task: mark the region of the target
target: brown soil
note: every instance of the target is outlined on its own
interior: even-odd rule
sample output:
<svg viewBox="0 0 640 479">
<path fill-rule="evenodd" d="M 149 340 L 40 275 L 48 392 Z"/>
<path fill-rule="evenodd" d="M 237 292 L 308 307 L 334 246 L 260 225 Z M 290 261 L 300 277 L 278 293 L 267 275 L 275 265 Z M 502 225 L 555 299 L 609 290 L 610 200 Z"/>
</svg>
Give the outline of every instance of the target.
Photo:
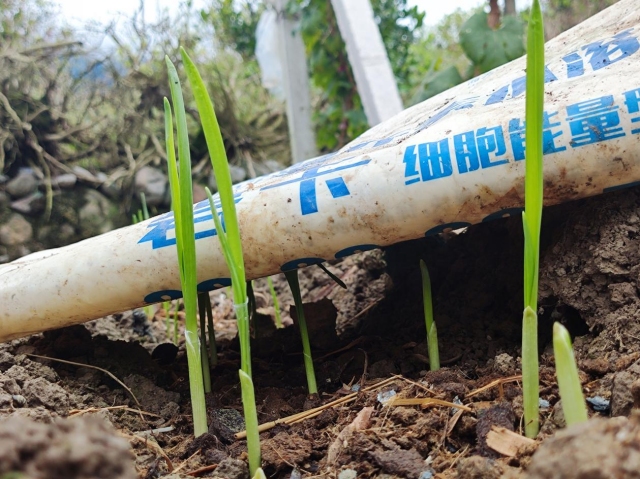
<svg viewBox="0 0 640 479">
<path fill-rule="evenodd" d="M 633 409 L 640 396 L 640 196 L 640 189 L 629 190 L 546 209 L 543 225 L 539 320 L 541 364 L 541 432 L 537 440 L 508 457 L 496 452 L 490 436 L 495 425 L 522 434 L 522 387 L 518 380 L 522 297 L 522 237 L 519 217 L 471 227 L 464 232 L 420 240 L 348 258 L 329 267 L 349 286 L 343 291 L 316 266 L 303 271 L 301 276 L 320 396 L 308 398 L 299 337 L 294 325 L 278 330 L 273 325 L 273 307 L 265 280 L 255 282 L 259 315 L 254 320 L 253 372 L 260 423 L 275 421 L 341 398 L 351 399 L 296 424 L 280 424 L 262 434 L 262 460 L 267 476 L 273 478 L 546 478 L 634 478 L 640 476 L 640 421 Z M 137 311 L 0 345 L 0 478 L 158 478 L 217 477 L 239 479 L 248 477 L 245 442 L 234 437 L 243 427 L 237 371 L 239 358 L 231 301 L 222 290 L 211 294 L 215 309 L 219 362 L 212 374 L 212 393 L 207 395 L 210 432 L 195 441 L 192 437 L 186 357 L 182 345 L 176 349 L 168 344 L 162 310 L 149 322 Z M 565 430 L 550 344 L 552 322 L 561 321 L 572 332 L 584 391 L 599 411 L 590 406 L 591 421 Z M 430 373 L 428 365 L 418 259 L 425 259 L 431 274 L 443 369 Z M 395 399 L 432 398 L 463 405 L 400 406 L 392 404 Z M 275 281 L 286 324 L 291 324 L 287 285 L 280 276 Z M 109 371 L 39 358 L 35 354 L 93 366 Z"/>
</svg>

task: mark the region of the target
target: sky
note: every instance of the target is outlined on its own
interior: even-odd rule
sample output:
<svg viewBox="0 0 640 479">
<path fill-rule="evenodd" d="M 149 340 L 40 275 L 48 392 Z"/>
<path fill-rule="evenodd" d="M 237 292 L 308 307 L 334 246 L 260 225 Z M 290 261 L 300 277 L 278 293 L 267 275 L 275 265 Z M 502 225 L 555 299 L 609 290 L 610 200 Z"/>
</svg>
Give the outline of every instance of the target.
<svg viewBox="0 0 640 479">
<path fill-rule="evenodd" d="M 119 13 L 128 16 L 138 8 L 139 0 L 111 0 L 103 1 L 71 0 L 55 0 L 61 6 L 61 12 L 72 25 L 78 25 L 90 20 L 95 20 L 106 23 Z M 426 12 L 426 24 L 435 26 L 446 14 L 454 12 L 458 7 L 466 10 L 483 4 L 487 4 L 486 0 L 408 0 L 409 5 L 417 5 L 421 10 Z M 152 22 L 156 17 L 157 7 L 175 10 L 178 3 L 178 0 L 145 0 L 145 16 L 147 21 Z M 523 8 L 529 4 L 531 0 L 516 0 L 517 8 Z M 207 0 L 193 0 L 193 4 L 197 8 L 204 6 Z"/>
</svg>

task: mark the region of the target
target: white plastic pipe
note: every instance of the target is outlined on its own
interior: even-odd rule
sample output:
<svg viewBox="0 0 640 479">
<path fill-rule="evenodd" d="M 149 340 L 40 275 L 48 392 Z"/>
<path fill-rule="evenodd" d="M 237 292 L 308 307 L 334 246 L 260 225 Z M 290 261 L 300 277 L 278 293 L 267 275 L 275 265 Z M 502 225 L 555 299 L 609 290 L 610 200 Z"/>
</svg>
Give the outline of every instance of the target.
<svg viewBox="0 0 640 479">
<path fill-rule="evenodd" d="M 372 129 L 336 153 L 297 164 L 283 171 L 237 185 L 236 194 L 248 278 L 256 278 L 334 258 L 519 212 L 523 204 L 525 61 L 524 57 L 423 102 Z M 547 44 L 547 79 L 545 101 L 545 204 L 555 204 L 640 183 L 640 13 L 635 0 L 623 0 Z M 72 245 L 30 255 L 0 268 L 0 341 L 89 320 L 105 315 L 180 296 L 173 219 L 170 213 Z M 199 288 L 206 291 L 229 284 L 229 275 L 218 243 L 207 203 L 195 204 Z"/>
</svg>

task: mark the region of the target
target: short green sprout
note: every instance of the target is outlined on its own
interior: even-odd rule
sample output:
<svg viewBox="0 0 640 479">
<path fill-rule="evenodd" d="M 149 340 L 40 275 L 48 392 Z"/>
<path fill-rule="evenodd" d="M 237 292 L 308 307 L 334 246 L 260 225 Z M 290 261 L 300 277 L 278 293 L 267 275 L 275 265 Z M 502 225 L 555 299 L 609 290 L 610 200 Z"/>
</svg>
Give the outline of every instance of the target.
<svg viewBox="0 0 640 479">
<path fill-rule="evenodd" d="M 565 327 L 560 323 L 556 322 L 553 327 L 553 343 L 556 366 L 556 372 L 558 385 L 565 419 L 567 426 L 587 421 L 588 417 L 585 399 L 582 390 L 570 337 L 569 333 Z"/>
<path fill-rule="evenodd" d="M 285 271 L 285 276 L 289 284 L 294 300 L 298 324 L 300 331 L 302 341 L 304 362 L 309 394 L 316 394 L 318 391 L 310 344 L 300 288 L 298 276 L 298 270 Z"/>
<path fill-rule="evenodd" d="M 438 340 L 437 329 L 433 314 L 431 283 L 429 272 L 424 261 L 420 259 L 420 266 L 422 279 L 423 301 L 423 305 L 427 336 L 427 343 L 428 349 L 430 370 L 435 371 L 440 369 L 440 364 Z"/>
</svg>

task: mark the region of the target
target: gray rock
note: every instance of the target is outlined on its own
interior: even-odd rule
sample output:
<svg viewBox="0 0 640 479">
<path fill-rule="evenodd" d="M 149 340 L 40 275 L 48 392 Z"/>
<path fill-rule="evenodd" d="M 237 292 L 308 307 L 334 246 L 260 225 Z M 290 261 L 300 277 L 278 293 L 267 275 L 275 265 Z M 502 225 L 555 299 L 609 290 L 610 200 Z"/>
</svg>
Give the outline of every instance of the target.
<svg viewBox="0 0 640 479">
<path fill-rule="evenodd" d="M 23 388 L 23 394 L 29 405 L 34 406 L 41 405 L 60 414 L 64 414 L 68 412 L 69 406 L 69 397 L 67 392 L 61 387 L 56 384 L 50 382 L 43 378 L 36 378 L 25 381 Z"/>
<path fill-rule="evenodd" d="M 0 191 L 0 208 L 4 208 L 5 207 L 9 204 L 10 200 L 9 195 L 3 191 Z"/>
<path fill-rule="evenodd" d="M 34 193 L 26 197 L 20 199 L 11 203 L 11 209 L 20 213 L 28 215 L 35 215 L 44 211 L 46 204 L 46 199 L 44 195 L 39 191 L 35 191 Z"/>
<path fill-rule="evenodd" d="M 138 171 L 135 176 L 135 185 L 138 191 L 145 193 L 146 201 L 148 206 L 158 206 L 162 205 L 165 199 L 165 195 L 167 188 L 167 177 L 159 170 L 149 166 L 145 166 Z"/>
<path fill-rule="evenodd" d="M 236 459 L 228 458 L 219 463 L 211 477 L 230 479 L 249 479 L 249 472 L 247 464 L 243 461 Z"/>
<path fill-rule="evenodd" d="M 356 479 L 357 477 L 357 471 L 356 471 L 352 469 L 346 469 L 342 471 L 341 471 L 338 477 L 338 479 Z"/>
<path fill-rule="evenodd" d="M 155 385 L 151 380 L 139 375 L 134 374 L 124 378 L 123 381 L 133 392 L 142 406 L 146 411 L 161 415 L 166 418 L 170 418 L 179 412 L 180 393 L 167 391 Z"/>
<path fill-rule="evenodd" d="M 625 371 L 621 371 L 615 374 L 612 385 L 610 405 L 612 417 L 621 416 L 629 416 L 634 403 L 632 388 L 633 383 L 640 378 L 640 361 L 637 361 Z"/>
<path fill-rule="evenodd" d="M 247 178 L 247 174 L 246 170 L 242 167 L 234 165 L 229 165 L 232 183 L 235 184 L 245 180 Z M 212 191 L 217 191 L 217 183 L 215 177 L 212 171 L 209 177 L 209 186 Z"/>
<path fill-rule="evenodd" d="M 66 189 L 74 187 L 77 181 L 77 176 L 71 173 L 59 175 L 52 179 L 52 186 L 57 188 Z"/>
<path fill-rule="evenodd" d="M 81 233 L 83 237 L 89 237 L 104 233 L 113 229 L 113 224 L 109 218 L 111 215 L 111 209 L 114 207 L 106 197 L 97 191 L 93 190 L 87 190 L 84 196 L 85 203 L 80 209 L 78 214 Z"/>
<path fill-rule="evenodd" d="M 0 373 L 0 388 L 5 392 L 12 395 L 17 395 L 21 393 L 21 389 L 14 378 L 8 376 L 4 374 Z"/>
<path fill-rule="evenodd" d="M 78 180 L 86 183 L 95 184 L 99 184 L 100 180 L 94 175 L 86 169 L 76 165 L 72 168 L 73 174 L 75 174 Z"/>
<path fill-rule="evenodd" d="M 10 179 L 5 175 L 0 174 L 0 185 L 1 185 L 5 183 Z"/>
<path fill-rule="evenodd" d="M 254 168 L 256 172 L 257 176 L 261 176 L 269 174 L 275 172 L 283 170 L 286 167 L 274 159 L 270 159 L 263 162 L 254 162 Z"/>
<path fill-rule="evenodd" d="M 0 243 L 1 243 L 7 246 L 13 246 L 27 242 L 33 237 L 33 229 L 31 225 L 24 217 L 17 213 L 13 213 L 7 222 L 0 227 Z"/>
<path fill-rule="evenodd" d="M 22 198 L 36 191 L 38 184 L 38 180 L 31 169 L 24 168 L 19 170 L 21 172 L 7 183 L 6 190 L 13 198 Z"/>
</svg>

